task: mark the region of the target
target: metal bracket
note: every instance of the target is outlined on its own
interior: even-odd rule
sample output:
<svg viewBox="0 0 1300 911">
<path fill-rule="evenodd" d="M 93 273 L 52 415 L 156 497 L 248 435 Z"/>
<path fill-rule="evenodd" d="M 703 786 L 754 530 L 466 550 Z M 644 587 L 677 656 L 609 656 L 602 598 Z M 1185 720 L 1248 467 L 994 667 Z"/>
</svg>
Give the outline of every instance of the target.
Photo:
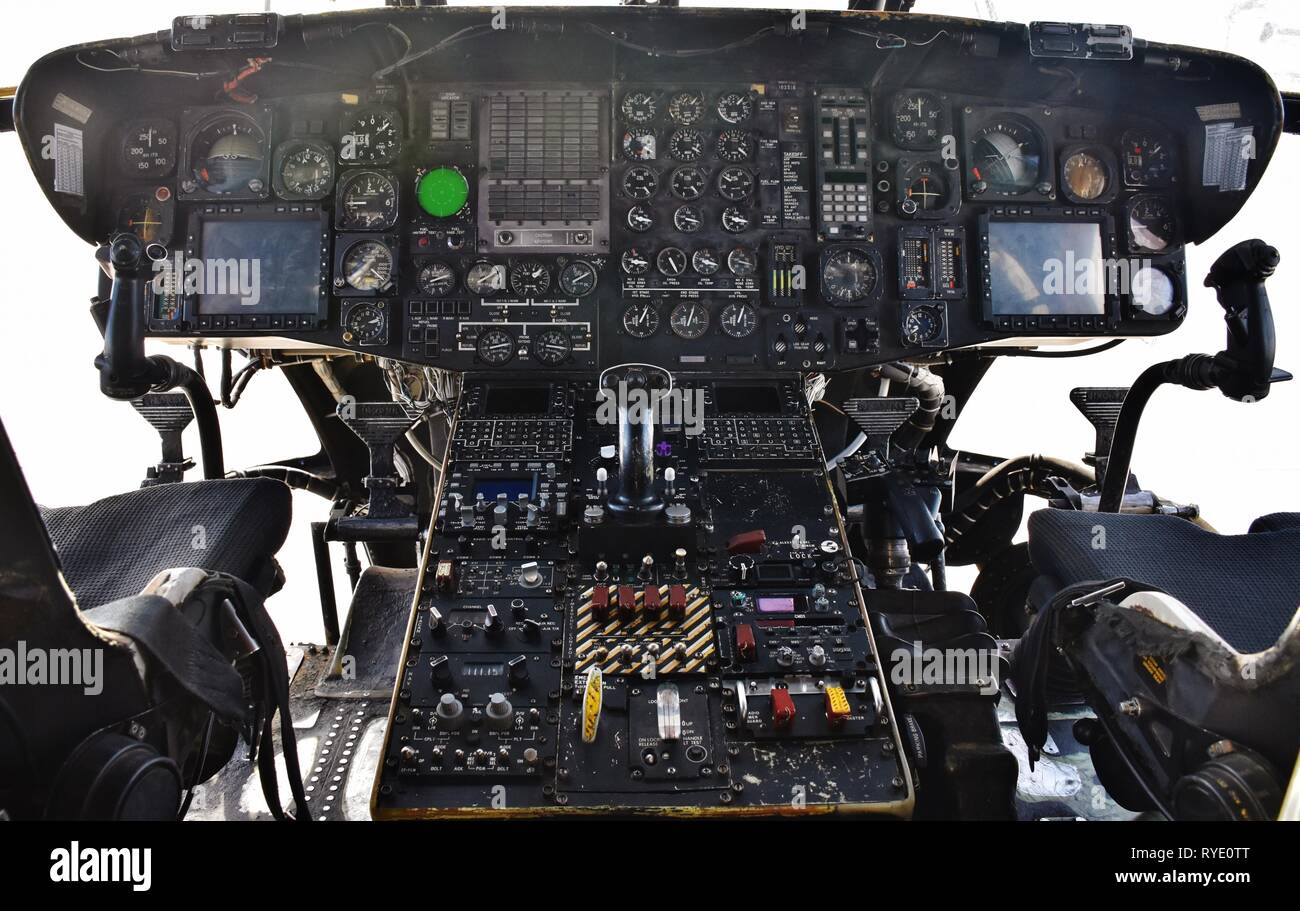
<svg viewBox="0 0 1300 911">
<path fill-rule="evenodd" d="M 1075 387 L 1070 394 L 1070 400 L 1095 429 L 1095 450 L 1085 455 L 1084 462 L 1096 468 L 1098 487 L 1102 483 L 1121 409 L 1129 387 Z"/>
<path fill-rule="evenodd" d="M 158 433 L 161 439 L 161 461 L 155 466 L 148 467 L 142 487 L 183 481 L 184 472 L 193 467 L 196 463 L 183 455 L 182 432 L 194 418 L 189 401 L 183 393 L 149 393 L 131 401 L 132 406 Z"/>
</svg>

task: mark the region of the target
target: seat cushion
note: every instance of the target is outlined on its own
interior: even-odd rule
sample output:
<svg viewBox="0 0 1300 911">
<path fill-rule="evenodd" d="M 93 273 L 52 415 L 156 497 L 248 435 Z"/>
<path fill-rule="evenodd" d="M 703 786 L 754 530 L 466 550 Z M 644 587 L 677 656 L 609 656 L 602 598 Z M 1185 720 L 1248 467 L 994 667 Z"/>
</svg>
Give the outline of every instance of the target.
<svg viewBox="0 0 1300 911">
<path fill-rule="evenodd" d="M 1300 606 L 1300 525 L 1279 524 L 1277 528 L 1240 535 L 1222 535 L 1204 530 L 1192 522 L 1172 516 L 1088 513 L 1044 508 L 1029 516 L 1029 554 L 1037 571 L 1052 578 L 1062 588 L 1076 583 L 1125 577 L 1162 589 L 1191 608 L 1237 651 L 1249 654 L 1274 645 Z"/>
<path fill-rule="evenodd" d="M 268 594 L 274 577 L 274 556 L 287 537 L 292 513 L 291 492 L 285 484 L 272 479 L 228 479 L 157 485 L 102 499 L 85 506 L 40 509 L 65 577 L 84 610 L 139 593 L 159 571 L 177 567 L 192 567 L 228 573 Z"/>
</svg>

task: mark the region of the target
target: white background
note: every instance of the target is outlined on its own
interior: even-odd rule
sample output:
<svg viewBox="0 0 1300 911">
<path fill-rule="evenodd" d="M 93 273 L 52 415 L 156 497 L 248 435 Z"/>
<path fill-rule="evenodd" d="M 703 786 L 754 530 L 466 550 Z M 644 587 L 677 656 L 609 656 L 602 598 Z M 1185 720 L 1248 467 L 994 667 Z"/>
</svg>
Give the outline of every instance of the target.
<svg viewBox="0 0 1300 911">
<path fill-rule="evenodd" d="M 97 285 L 92 250 L 68 231 L 39 192 L 13 134 L 0 136 L 3 206 L 0 229 L 6 276 L 0 323 L 0 412 L 37 501 L 47 505 L 77 504 L 133 488 L 158 456 L 157 436 L 127 405 L 100 397 L 92 361 L 102 342 L 85 308 Z M 1278 325 L 1278 366 L 1300 372 L 1300 245 L 1292 242 L 1300 138 L 1284 137 L 1266 176 L 1241 213 L 1215 239 L 1186 253 L 1192 296 L 1189 318 L 1179 331 L 1154 342 L 1130 341 L 1108 353 L 1077 360 L 1004 359 L 992 369 L 952 436 L 954 445 L 1007 456 L 1036 451 L 1076 459 L 1093 444 L 1091 428 L 1068 402 L 1068 390 L 1078 385 L 1128 385 L 1146 365 L 1196 351 L 1215 353 L 1223 344 L 1221 309 L 1200 282 L 1216 255 L 1237 240 L 1258 236 L 1281 248 L 1281 271 L 1268 283 Z M 1300 507 L 1291 485 L 1296 477 L 1295 428 L 1300 383 L 1279 386 L 1267 400 L 1250 406 L 1232 403 L 1213 392 L 1162 389 L 1149 407 L 1133 465 L 1144 485 L 1174 499 L 1200 504 L 1208 520 L 1222 531 L 1241 532 L 1259 513 Z M 1290 0 L 1191 3 L 1052 0 L 919 0 L 920 11 L 1014 21 L 1079 19 L 1131 25 L 1139 38 L 1226 50 L 1258 60 L 1283 88 L 1300 88 L 1300 8 Z M 166 29 L 176 14 L 262 10 L 261 3 L 162 0 L 107 4 L 99 0 L 61 0 L 57 3 L 7 4 L 0 40 L 0 84 L 17 84 L 30 62 L 63 45 Z M 227 467 L 239 467 L 317 450 L 309 423 L 284 379 L 273 371 L 256 375 L 236 410 L 221 412 Z M 307 524 L 325 517 L 326 501 L 299 492 L 290 539 L 279 555 L 289 583 L 269 604 L 286 641 L 321 641 L 318 600 Z M 302 12 L 370 6 L 375 3 L 276 2 L 272 10 Z M 339 595 L 345 605 L 346 579 L 336 564 Z M 219 363 L 210 355 L 207 374 L 216 381 Z M 807 8 L 843 8 L 843 3 L 815 2 Z M 186 452 L 199 454 L 192 426 Z M 968 585 L 972 574 L 961 571 L 953 580 Z"/>
</svg>

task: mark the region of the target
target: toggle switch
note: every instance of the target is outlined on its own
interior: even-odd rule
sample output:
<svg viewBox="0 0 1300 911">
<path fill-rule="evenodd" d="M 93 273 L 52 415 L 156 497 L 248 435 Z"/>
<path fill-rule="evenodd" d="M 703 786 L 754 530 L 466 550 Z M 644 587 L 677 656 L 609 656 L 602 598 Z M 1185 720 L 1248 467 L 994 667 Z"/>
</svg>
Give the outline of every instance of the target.
<svg viewBox="0 0 1300 911">
<path fill-rule="evenodd" d="M 792 727 L 797 714 L 793 700 L 788 690 L 780 687 L 773 687 L 771 691 L 772 713 L 772 719 L 774 727 L 780 730 L 787 730 Z"/>
</svg>

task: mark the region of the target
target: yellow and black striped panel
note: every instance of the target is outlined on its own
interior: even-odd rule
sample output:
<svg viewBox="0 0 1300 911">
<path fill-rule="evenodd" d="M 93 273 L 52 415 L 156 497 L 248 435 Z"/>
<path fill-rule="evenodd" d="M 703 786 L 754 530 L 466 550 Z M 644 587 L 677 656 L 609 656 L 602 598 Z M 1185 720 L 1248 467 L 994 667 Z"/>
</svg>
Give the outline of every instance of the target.
<svg viewBox="0 0 1300 911">
<path fill-rule="evenodd" d="M 695 587 L 687 588 L 684 620 L 670 619 L 668 607 L 668 585 L 659 586 L 662 609 L 658 617 L 646 616 L 643 607 L 643 586 L 636 588 L 637 618 L 625 620 L 613 608 L 608 623 L 600 624 L 592 610 L 593 587 L 582 593 L 575 620 L 574 651 L 577 672 L 584 673 L 594 664 L 598 664 L 605 675 L 641 676 L 649 661 L 654 663 L 654 676 L 704 672 L 716 655 L 710 598 Z M 616 604 L 617 586 L 609 586 L 610 604 Z"/>
</svg>

